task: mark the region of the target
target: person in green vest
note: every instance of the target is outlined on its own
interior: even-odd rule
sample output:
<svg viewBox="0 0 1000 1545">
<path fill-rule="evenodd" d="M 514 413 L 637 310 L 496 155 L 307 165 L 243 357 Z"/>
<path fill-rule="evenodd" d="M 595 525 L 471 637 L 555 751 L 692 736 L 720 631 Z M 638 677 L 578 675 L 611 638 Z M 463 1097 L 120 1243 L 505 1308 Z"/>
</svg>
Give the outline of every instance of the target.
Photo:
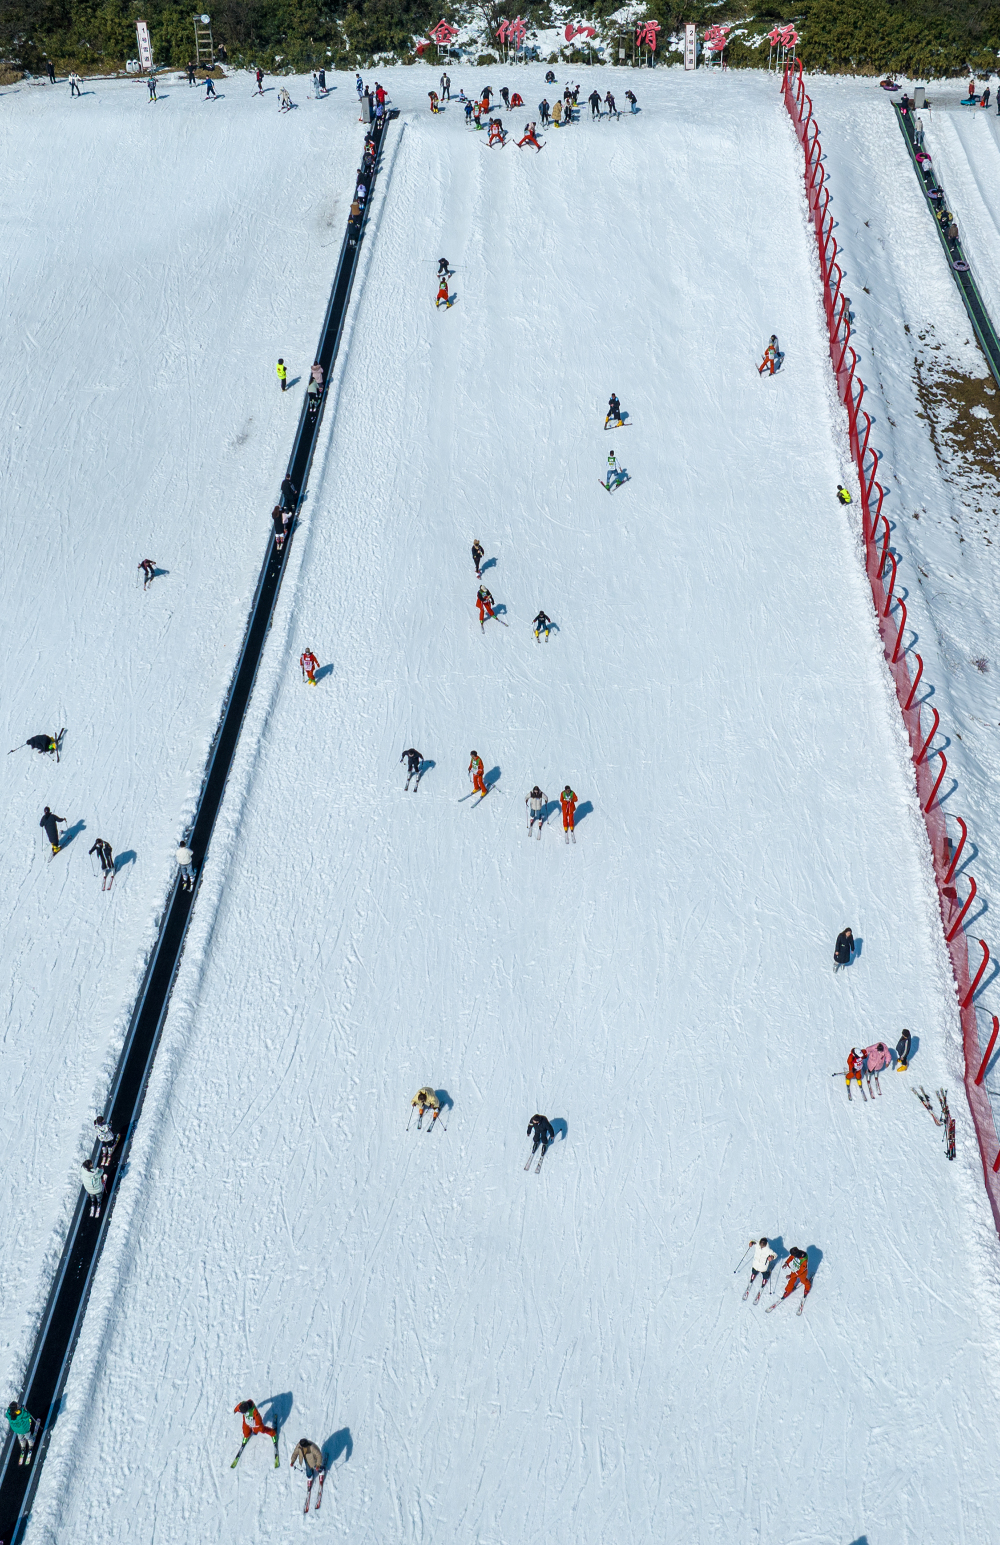
<svg viewBox="0 0 1000 1545">
<path fill-rule="evenodd" d="M 19 1465 L 30 1464 L 35 1440 L 40 1422 L 29 1414 L 26 1410 L 13 1401 L 8 1406 L 5 1413 L 8 1423 L 20 1446 Z"/>
</svg>

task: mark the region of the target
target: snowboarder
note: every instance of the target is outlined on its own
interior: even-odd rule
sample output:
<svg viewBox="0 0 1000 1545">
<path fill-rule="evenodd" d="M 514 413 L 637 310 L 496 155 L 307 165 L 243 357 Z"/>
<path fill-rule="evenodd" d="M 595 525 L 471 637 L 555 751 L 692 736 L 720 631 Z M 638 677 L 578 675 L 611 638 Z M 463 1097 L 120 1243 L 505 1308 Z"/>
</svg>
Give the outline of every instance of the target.
<svg viewBox="0 0 1000 1545">
<path fill-rule="evenodd" d="M 620 402 L 616 394 L 612 393 L 609 400 L 608 411 L 605 421 L 605 430 L 613 418 L 616 422 L 615 427 L 619 427 L 623 425 L 623 421 L 621 415 Z"/>
<path fill-rule="evenodd" d="M 769 1284 L 772 1267 L 777 1258 L 776 1252 L 771 1248 L 767 1237 L 762 1237 L 758 1240 L 749 1242 L 754 1250 L 751 1266 L 751 1276 L 743 1297 L 747 1298 L 757 1276 L 761 1275 L 761 1284 L 754 1302 L 757 1302 L 765 1286 Z"/>
<path fill-rule="evenodd" d="M 850 493 L 843 485 L 838 484 L 837 489 L 837 493 L 838 501 L 845 505 L 851 504 L 852 500 Z"/>
<path fill-rule="evenodd" d="M 494 600 L 489 590 L 481 585 L 477 593 L 477 605 L 481 627 L 484 631 L 485 620 L 494 618 Z"/>
<path fill-rule="evenodd" d="M 272 520 L 276 549 L 279 553 L 283 549 L 285 532 L 284 521 L 284 512 L 281 506 L 276 504 L 272 510 Z"/>
<path fill-rule="evenodd" d="M 319 1477 L 319 1488 L 316 1507 L 317 1513 L 321 1504 L 323 1484 L 325 1479 L 325 1469 L 323 1453 L 319 1446 L 307 1439 L 300 1439 L 292 1453 L 290 1460 L 290 1467 L 294 1468 L 300 1461 L 304 1467 L 307 1478 L 307 1492 L 304 1512 L 308 1512 L 312 1488 L 315 1478 Z"/>
<path fill-rule="evenodd" d="M 808 1274 L 808 1258 L 806 1252 L 797 1247 L 792 1247 L 785 1267 L 789 1274 L 783 1295 L 779 1302 L 783 1302 L 792 1295 L 798 1286 L 803 1286 L 803 1298 L 797 1311 L 800 1315 L 804 1308 L 806 1298 L 811 1290 L 812 1282 Z M 768 1312 L 777 1307 L 777 1303 L 769 1306 Z"/>
<path fill-rule="evenodd" d="M 311 685 L 316 686 L 315 672 L 319 666 L 319 662 L 313 651 L 308 646 L 300 657 L 300 668 L 304 681 Z"/>
<path fill-rule="evenodd" d="M 99 1168 L 103 1171 L 107 1169 L 111 1157 L 119 1141 L 119 1137 L 103 1117 L 99 1116 L 95 1118 L 94 1125 L 97 1137 L 101 1144 L 101 1149 L 98 1161 Z"/>
<path fill-rule="evenodd" d="M 139 563 L 138 568 L 143 573 L 143 587 L 144 593 L 155 576 L 155 563 L 153 560 L 145 559 Z"/>
<path fill-rule="evenodd" d="M 11 1430 L 20 1445 L 19 1465 L 30 1465 L 35 1441 L 40 1424 L 39 1420 L 33 1417 L 13 1400 L 6 1409 L 5 1415 Z"/>
<path fill-rule="evenodd" d="M 440 306 L 443 302 L 446 308 L 449 308 L 451 303 L 449 295 L 448 279 L 446 274 L 440 277 L 439 281 L 439 285 L 436 297 L 436 308 Z"/>
<path fill-rule="evenodd" d="M 149 93 L 149 102 L 157 102 L 156 88 L 156 84 L 154 76 L 150 75 L 147 82 Z"/>
<path fill-rule="evenodd" d="M 205 100 L 212 99 L 217 99 L 213 81 L 210 76 L 205 78 L 206 90 Z"/>
<path fill-rule="evenodd" d="M 898 1041 L 896 1047 L 897 1062 L 896 1071 L 901 1072 L 907 1069 L 910 1056 L 911 1035 L 908 1029 L 904 1028 Z"/>
<path fill-rule="evenodd" d="M 537 640 L 541 632 L 544 631 L 547 643 L 549 640 L 549 635 L 552 625 L 552 621 L 542 609 L 533 620 L 534 635 Z"/>
<path fill-rule="evenodd" d="M 535 123 L 532 122 L 525 125 L 525 130 L 522 139 L 518 142 L 518 148 L 522 148 L 526 144 L 533 146 L 538 152 L 542 148 L 537 139 L 535 131 L 536 127 Z"/>
<path fill-rule="evenodd" d="M 98 836 L 89 852 L 90 855 L 97 854 L 102 869 L 102 891 L 109 888 L 109 880 L 113 880 L 115 871 L 114 859 L 111 844 Z"/>
<path fill-rule="evenodd" d="M 851 963 L 855 946 L 852 930 L 846 927 L 838 936 L 835 944 L 834 959 L 834 975 L 838 972 L 840 968 Z"/>
<path fill-rule="evenodd" d="M 297 499 L 297 491 L 295 487 L 292 483 L 287 473 L 281 484 L 281 497 L 286 507 L 290 509 L 294 509 Z"/>
<path fill-rule="evenodd" d="M 539 841 L 541 836 L 541 830 L 544 823 L 544 812 L 547 801 L 547 797 L 536 783 L 526 798 L 526 804 L 529 813 L 528 830 L 530 834 L 536 820 L 539 824 Z"/>
<path fill-rule="evenodd" d="M 277 1428 L 266 1426 L 254 1402 L 248 1399 L 238 1403 L 234 1408 L 234 1414 L 241 1414 L 243 1437 L 241 1447 L 232 1465 L 234 1469 L 251 1437 L 258 1434 L 270 1436 L 274 1444 L 274 1458 L 275 1468 L 279 1467 Z"/>
<path fill-rule="evenodd" d="M 559 797 L 562 810 L 562 816 L 565 839 L 568 846 L 571 834 L 575 845 L 575 807 L 577 803 L 577 796 L 567 783 Z"/>
<path fill-rule="evenodd" d="M 417 1093 L 411 1102 L 411 1109 L 418 1106 L 418 1130 L 421 1129 L 423 1118 L 427 1110 L 434 1111 L 429 1129 L 433 1126 L 440 1114 L 440 1103 L 435 1091 L 428 1086 L 423 1086 Z"/>
<path fill-rule="evenodd" d="M 410 779 L 415 776 L 417 781 L 414 787 L 414 793 L 420 780 L 420 769 L 423 758 L 419 751 L 412 747 L 403 751 L 400 758 L 400 763 L 406 758 L 407 764 L 407 777 L 404 792 L 408 791 Z"/>
<path fill-rule="evenodd" d="M 471 551 L 476 571 L 476 577 L 481 579 L 481 564 L 484 554 L 484 550 L 478 539 L 474 539 Z"/>
<path fill-rule="evenodd" d="M 847 1069 L 845 1073 L 845 1079 L 849 1100 L 851 1099 L 851 1084 L 852 1080 L 856 1081 L 863 1098 L 866 1099 L 862 1085 L 862 1074 L 864 1070 L 865 1052 L 862 1048 L 852 1048 L 847 1060 Z"/>
<path fill-rule="evenodd" d="M 765 351 L 762 362 L 758 369 L 758 374 L 761 375 L 767 368 L 772 377 L 775 373 L 778 362 L 777 336 L 772 334 L 769 343 Z"/>
<path fill-rule="evenodd" d="M 277 374 L 282 392 L 286 391 L 287 381 L 287 370 L 283 359 L 279 358 L 276 368 Z"/>
<path fill-rule="evenodd" d="M 879 1042 L 865 1049 L 866 1066 L 869 1094 L 871 1094 L 871 1082 L 874 1077 L 877 1093 L 881 1095 L 878 1074 L 891 1064 L 891 1054 L 884 1043 Z"/>
<path fill-rule="evenodd" d="M 194 889 L 195 871 L 193 860 L 193 852 L 186 844 L 182 844 L 176 851 L 175 858 L 178 868 L 182 887 L 190 890 Z"/>
<path fill-rule="evenodd" d="M 601 118 L 601 99 L 598 91 L 594 88 L 588 99 L 589 103 L 591 107 L 592 117 Z"/>
<path fill-rule="evenodd" d="M 532 1158 L 541 1145 L 543 1149 L 542 1157 L 550 1144 L 554 1141 L 555 1133 L 552 1125 L 548 1118 L 541 1114 L 535 1114 L 528 1123 L 526 1135 L 533 1138 Z"/>
<path fill-rule="evenodd" d="M 479 791 L 481 798 L 486 798 L 487 790 L 484 779 L 484 764 L 477 752 L 472 750 L 468 772 L 472 778 L 473 792 Z"/>
<path fill-rule="evenodd" d="M 106 1185 L 106 1177 L 102 1169 L 94 1169 L 92 1161 L 88 1159 L 81 1164 L 81 1178 L 84 1188 L 90 1196 L 89 1215 L 93 1218 L 100 1216 L 100 1199 Z"/>
<path fill-rule="evenodd" d="M 60 851 L 60 839 L 58 831 L 58 824 L 65 824 L 65 818 L 59 817 L 52 812 L 49 807 L 45 806 L 39 825 L 44 830 L 52 849 L 53 856 Z"/>
</svg>

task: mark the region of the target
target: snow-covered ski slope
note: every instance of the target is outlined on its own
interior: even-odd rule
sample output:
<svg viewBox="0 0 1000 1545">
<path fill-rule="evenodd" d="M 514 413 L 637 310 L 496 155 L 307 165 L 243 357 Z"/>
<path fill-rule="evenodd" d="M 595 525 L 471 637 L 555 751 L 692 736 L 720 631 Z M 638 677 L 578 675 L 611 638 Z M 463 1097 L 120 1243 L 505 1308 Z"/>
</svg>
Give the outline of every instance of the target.
<svg viewBox="0 0 1000 1545">
<path fill-rule="evenodd" d="M 299 1526 L 304 1488 L 286 1458 L 303 1435 L 335 1457 L 317 1527 L 342 1540 L 607 1541 L 983 1541 L 994 1527 L 996 1243 L 961 1095 L 956 1014 L 905 748 L 851 528 L 832 495 L 843 466 L 796 144 L 773 79 L 667 73 L 642 79 L 640 118 L 551 132 L 543 152 L 488 149 L 452 109 L 428 116 L 426 71 L 384 72 L 405 113 L 394 129 L 309 497 L 201 892 L 157 1064 L 37 1498 L 29 1539 L 286 1541 Z M 745 1241 L 763 1233 L 809 1250 L 816 1281 L 803 1317 L 741 1302 Z M 837 1071 L 852 1043 L 894 1037 L 905 1023 L 918 1039 L 909 1076 L 883 1073 L 881 1097 L 848 1105 Z M 524 797 L 536 779 L 552 801 L 568 780 L 582 801 L 575 847 L 551 818 L 540 843 L 525 833 Z M 280 1474 L 261 1442 L 230 1472 L 245 1395 L 282 1421 Z M 960 1129 L 954 1165 L 909 1085 L 948 1086 Z M 446 1093 L 446 1130 L 406 1131 L 410 1096 L 425 1081 Z M 483 574 L 509 626 L 475 620 L 472 537 L 496 560 Z M 524 1172 L 527 1119 L 541 1109 L 560 1129 L 540 1175 Z M 833 977 L 832 939 L 847 922 L 864 943 L 854 967 Z M 453 309 L 434 311 L 434 268 L 442 253 L 455 265 Z M 429 762 L 417 794 L 404 794 L 400 750 L 415 744 Z M 761 382 L 755 367 L 771 330 L 787 354 L 780 376 Z M 464 798 L 473 746 L 492 777 L 484 805 Z M 301 685 L 296 658 L 308 644 L 330 668 L 315 690 Z M 610 497 L 597 485 L 611 445 L 631 480 Z M 631 417 L 627 431 L 601 433 L 612 388 Z M 542 72 L 489 76 L 539 100 Z M 559 628 L 536 644 L 529 623 L 543 605 Z"/>
<path fill-rule="evenodd" d="M 39 83 L 0 95 L 3 406 L 5 448 L 0 467 L 4 536 L 0 598 L 2 841 L 7 877 L 2 904 L 0 1079 L 7 1094 L 0 1117 L 0 1156 L 8 1182 L 0 1194 L 0 1384 L 16 1383 L 75 1199 L 79 1162 L 92 1148 L 94 1115 L 102 1105 L 162 899 L 173 878 L 173 851 L 193 806 L 223 696 L 236 658 L 341 241 L 358 142 L 357 101 L 346 92 L 279 118 L 275 94 L 253 99 L 245 77 L 221 85 L 218 104 L 167 80 L 158 103 L 148 105 L 144 84 L 96 82 L 71 102 L 68 87 Z M 98 835 L 111 843 L 120 863 L 111 895 L 103 895 L 88 850 Z M 70 843 L 54 860 L 38 824 L 45 803 L 66 820 Z M 66 727 L 61 766 L 12 745 Z M 302 382 L 282 400 L 274 371 L 281 353 Z M 162 572 L 144 596 L 136 565 L 148 556 Z"/>
</svg>

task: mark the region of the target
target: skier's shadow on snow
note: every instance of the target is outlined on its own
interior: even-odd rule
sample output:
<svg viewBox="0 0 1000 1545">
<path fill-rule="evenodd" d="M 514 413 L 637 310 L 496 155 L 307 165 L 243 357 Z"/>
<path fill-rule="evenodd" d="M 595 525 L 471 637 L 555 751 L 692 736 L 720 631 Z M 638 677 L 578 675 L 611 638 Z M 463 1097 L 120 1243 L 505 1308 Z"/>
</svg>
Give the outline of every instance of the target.
<svg viewBox="0 0 1000 1545">
<path fill-rule="evenodd" d="M 444 1089 L 436 1089 L 435 1094 L 442 1110 L 446 1109 L 450 1111 L 454 1108 L 454 1102 L 448 1091 Z"/>
<path fill-rule="evenodd" d="M 170 571 L 164 568 L 154 567 L 153 574 L 153 578 L 169 576 Z"/>
<path fill-rule="evenodd" d="M 811 1280 L 815 1279 L 816 1273 L 823 1259 L 824 1252 L 818 1246 L 809 1246 L 806 1250 L 808 1265 L 808 1274 Z"/>
<path fill-rule="evenodd" d="M 568 1135 L 568 1122 L 563 1118 L 551 1118 L 551 1124 L 555 1135 L 553 1140 L 565 1141 Z"/>
<path fill-rule="evenodd" d="M 493 767 L 490 771 L 485 774 L 484 780 L 484 784 L 487 790 L 491 789 L 494 783 L 498 782 L 501 775 L 500 767 Z"/>
<path fill-rule="evenodd" d="M 137 855 L 134 850 L 128 850 L 114 856 L 114 874 L 116 875 L 123 869 L 130 864 L 135 864 Z"/>
<path fill-rule="evenodd" d="M 504 603 L 494 604 L 494 614 L 498 616 L 506 614 L 507 608 Z"/>
<path fill-rule="evenodd" d="M 334 667 L 332 663 L 328 663 L 320 668 L 315 674 L 315 680 L 317 684 L 325 678 L 333 673 Z"/>
<path fill-rule="evenodd" d="M 70 844 L 76 837 L 86 830 L 86 822 L 80 819 L 75 825 L 67 829 L 63 835 L 60 842 L 60 848 L 64 848 Z"/>
<path fill-rule="evenodd" d="M 851 1542 L 851 1545 L 869 1545 L 868 1537 L 867 1535 L 858 1537 L 855 1541 Z"/>
<path fill-rule="evenodd" d="M 290 1391 L 274 1396 L 268 1397 L 259 1404 L 267 1410 L 267 1424 L 272 1425 L 280 1432 L 290 1415 L 293 1404 L 293 1397 Z"/>
<path fill-rule="evenodd" d="M 491 557 L 483 562 L 481 565 L 481 573 L 485 573 L 486 570 L 497 566 L 497 561 L 496 557 Z"/>
<path fill-rule="evenodd" d="M 575 815 L 575 825 L 578 825 L 587 815 L 593 811 L 593 804 L 589 801 L 585 801 L 577 807 Z"/>
<path fill-rule="evenodd" d="M 435 768 L 436 762 L 432 759 L 422 759 L 418 771 L 418 775 L 421 780 L 425 773 Z"/>
<path fill-rule="evenodd" d="M 920 1038 L 918 1035 L 912 1035 L 911 1040 L 909 1053 L 907 1061 L 907 1067 L 911 1063 L 919 1048 Z M 999 1051 L 991 1062 L 991 1066 L 1000 1056 Z"/>
<path fill-rule="evenodd" d="M 327 1469 L 333 1468 L 342 1454 L 345 1463 L 349 1461 L 353 1452 L 353 1441 L 349 1427 L 344 1427 L 330 1436 L 322 1446 L 322 1451 L 325 1465 Z"/>
<path fill-rule="evenodd" d="M 288 380 L 286 384 L 286 390 L 289 390 L 300 382 L 302 376 L 297 376 Z"/>
</svg>

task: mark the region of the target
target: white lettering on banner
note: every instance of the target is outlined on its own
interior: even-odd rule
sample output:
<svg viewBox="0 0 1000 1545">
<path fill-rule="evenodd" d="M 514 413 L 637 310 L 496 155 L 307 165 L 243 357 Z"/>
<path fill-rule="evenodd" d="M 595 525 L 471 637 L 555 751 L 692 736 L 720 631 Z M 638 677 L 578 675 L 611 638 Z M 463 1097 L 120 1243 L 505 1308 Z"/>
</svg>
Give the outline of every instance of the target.
<svg viewBox="0 0 1000 1545">
<path fill-rule="evenodd" d="M 139 56 L 139 61 L 143 71 L 149 73 L 153 68 L 153 61 L 149 31 L 147 23 L 139 19 L 136 23 L 136 31 Z"/>
<path fill-rule="evenodd" d="M 684 70 L 694 70 L 696 66 L 696 25 L 690 23 L 685 25 L 684 48 Z"/>
</svg>

